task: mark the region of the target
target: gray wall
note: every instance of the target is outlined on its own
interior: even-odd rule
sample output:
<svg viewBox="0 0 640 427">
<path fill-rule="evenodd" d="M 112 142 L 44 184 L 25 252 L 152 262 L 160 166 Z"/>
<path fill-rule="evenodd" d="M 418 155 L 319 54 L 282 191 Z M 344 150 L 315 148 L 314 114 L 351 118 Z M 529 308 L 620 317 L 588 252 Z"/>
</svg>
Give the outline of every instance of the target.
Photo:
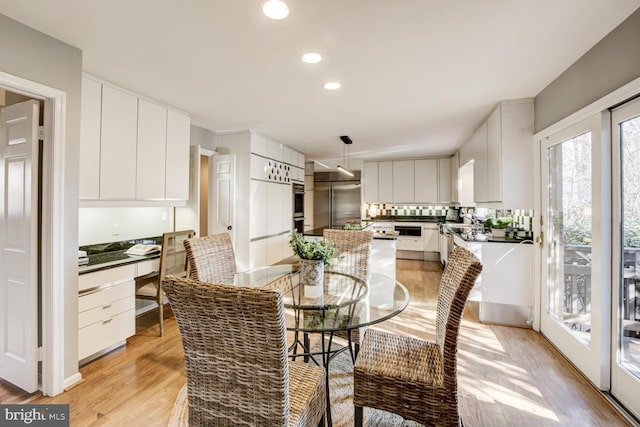
<svg viewBox="0 0 640 427">
<path fill-rule="evenodd" d="M 599 42 L 591 49 L 544 89 L 535 98 L 535 132 L 540 131 L 610 93 L 640 76 L 640 8 L 626 20 Z"/>
<path fill-rule="evenodd" d="M 212 131 L 195 125 L 191 125 L 190 130 L 190 145 L 196 146 L 199 145 L 204 148 L 211 150 L 216 150 L 217 146 L 217 137 L 216 133 Z"/>
<path fill-rule="evenodd" d="M 68 45 L 23 25 L 0 14 L 0 40 L 4 41 L 0 46 L 0 71 L 67 92 L 66 126 L 65 166 L 64 185 L 65 189 L 64 200 L 65 211 L 64 220 L 65 245 L 64 262 L 65 340 L 64 346 L 65 354 L 65 379 L 78 372 L 77 357 L 77 312 L 78 273 L 77 260 L 78 238 L 78 175 L 82 62 L 82 52 L 78 49 Z"/>
</svg>

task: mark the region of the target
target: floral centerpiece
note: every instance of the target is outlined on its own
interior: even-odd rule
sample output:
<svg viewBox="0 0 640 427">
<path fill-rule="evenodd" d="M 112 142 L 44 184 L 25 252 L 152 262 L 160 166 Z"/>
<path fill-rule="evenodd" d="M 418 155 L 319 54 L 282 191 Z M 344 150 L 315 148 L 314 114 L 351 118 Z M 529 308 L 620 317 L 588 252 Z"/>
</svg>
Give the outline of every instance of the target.
<svg viewBox="0 0 640 427">
<path fill-rule="evenodd" d="M 289 243 L 295 255 L 299 257 L 301 261 L 301 279 L 303 284 L 322 284 L 324 279 L 324 265 L 330 265 L 332 261 L 337 249 L 336 245 L 323 240 L 306 240 L 303 235 L 293 230 L 290 238 Z"/>
</svg>

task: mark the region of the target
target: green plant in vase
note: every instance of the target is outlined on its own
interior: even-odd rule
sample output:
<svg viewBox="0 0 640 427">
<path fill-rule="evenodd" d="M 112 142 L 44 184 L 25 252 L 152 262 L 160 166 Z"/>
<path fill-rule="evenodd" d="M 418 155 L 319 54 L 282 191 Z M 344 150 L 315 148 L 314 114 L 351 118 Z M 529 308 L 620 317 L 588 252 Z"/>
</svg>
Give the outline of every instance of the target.
<svg viewBox="0 0 640 427">
<path fill-rule="evenodd" d="M 337 248 L 336 244 L 331 244 L 324 240 L 306 240 L 303 235 L 293 229 L 289 243 L 295 255 L 299 257 L 301 261 L 301 281 L 303 285 L 322 285 L 324 280 L 324 265 L 330 265 L 336 252 Z"/>
</svg>

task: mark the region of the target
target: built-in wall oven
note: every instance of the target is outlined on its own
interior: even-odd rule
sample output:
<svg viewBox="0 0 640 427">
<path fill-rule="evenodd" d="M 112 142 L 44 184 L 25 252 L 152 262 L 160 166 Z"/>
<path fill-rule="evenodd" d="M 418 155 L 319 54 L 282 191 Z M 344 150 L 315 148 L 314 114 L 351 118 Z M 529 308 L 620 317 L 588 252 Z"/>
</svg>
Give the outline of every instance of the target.
<svg viewBox="0 0 640 427">
<path fill-rule="evenodd" d="M 300 184 L 296 184 L 292 184 L 293 200 L 293 228 L 297 230 L 299 233 L 303 233 L 304 229 L 304 186 Z"/>
</svg>

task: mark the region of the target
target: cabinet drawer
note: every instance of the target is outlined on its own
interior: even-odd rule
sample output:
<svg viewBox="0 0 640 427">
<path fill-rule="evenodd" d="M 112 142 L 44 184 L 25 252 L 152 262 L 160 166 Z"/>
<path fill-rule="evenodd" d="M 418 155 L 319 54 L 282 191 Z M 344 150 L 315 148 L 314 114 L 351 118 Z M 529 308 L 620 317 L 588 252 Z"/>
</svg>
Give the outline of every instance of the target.
<svg viewBox="0 0 640 427">
<path fill-rule="evenodd" d="M 137 263 L 137 272 L 135 277 L 143 276 L 150 273 L 159 271 L 160 258 L 144 261 Z"/>
<path fill-rule="evenodd" d="M 398 238 L 396 246 L 396 250 L 404 250 L 423 251 L 424 247 L 423 238 Z"/>
<path fill-rule="evenodd" d="M 107 286 L 132 280 L 135 276 L 135 264 L 128 265 L 85 274 L 79 276 L 79 292 L 81 292 L 93 288 L 101 286 Z"/>
<path fill-rule="evenodd" d="M 133 300 L 135 291 L 134 288 L 135 286 L 133 281 L 129 280 L 128 282 L 105 288 L 95 292 L 80 296 L 78 306 L 80 314 L 81 313 L 90 309 L 107 305 L 117 300 L 124 298 L 129 298 Z"/>
<path fill-rule="evenodd" d="M 135 309 L 135 298 L 130 297 L 126 297 L 115 301 L 105 302 L 103 305 L 86 310 L 79 313 L 78 324 L 79 328 L 83 328 L 94 323 L 107 321 L 117 315 L 124 312 Z"/>
<path fill-rule="evenodd" d="M 79 329 L 79 351 L 78 353 L 79 359 L 83 359 L 135 334 L 135 310 L 130 310 L 114 316 L 110 319 L 87 326 Z"/>
</svg>

